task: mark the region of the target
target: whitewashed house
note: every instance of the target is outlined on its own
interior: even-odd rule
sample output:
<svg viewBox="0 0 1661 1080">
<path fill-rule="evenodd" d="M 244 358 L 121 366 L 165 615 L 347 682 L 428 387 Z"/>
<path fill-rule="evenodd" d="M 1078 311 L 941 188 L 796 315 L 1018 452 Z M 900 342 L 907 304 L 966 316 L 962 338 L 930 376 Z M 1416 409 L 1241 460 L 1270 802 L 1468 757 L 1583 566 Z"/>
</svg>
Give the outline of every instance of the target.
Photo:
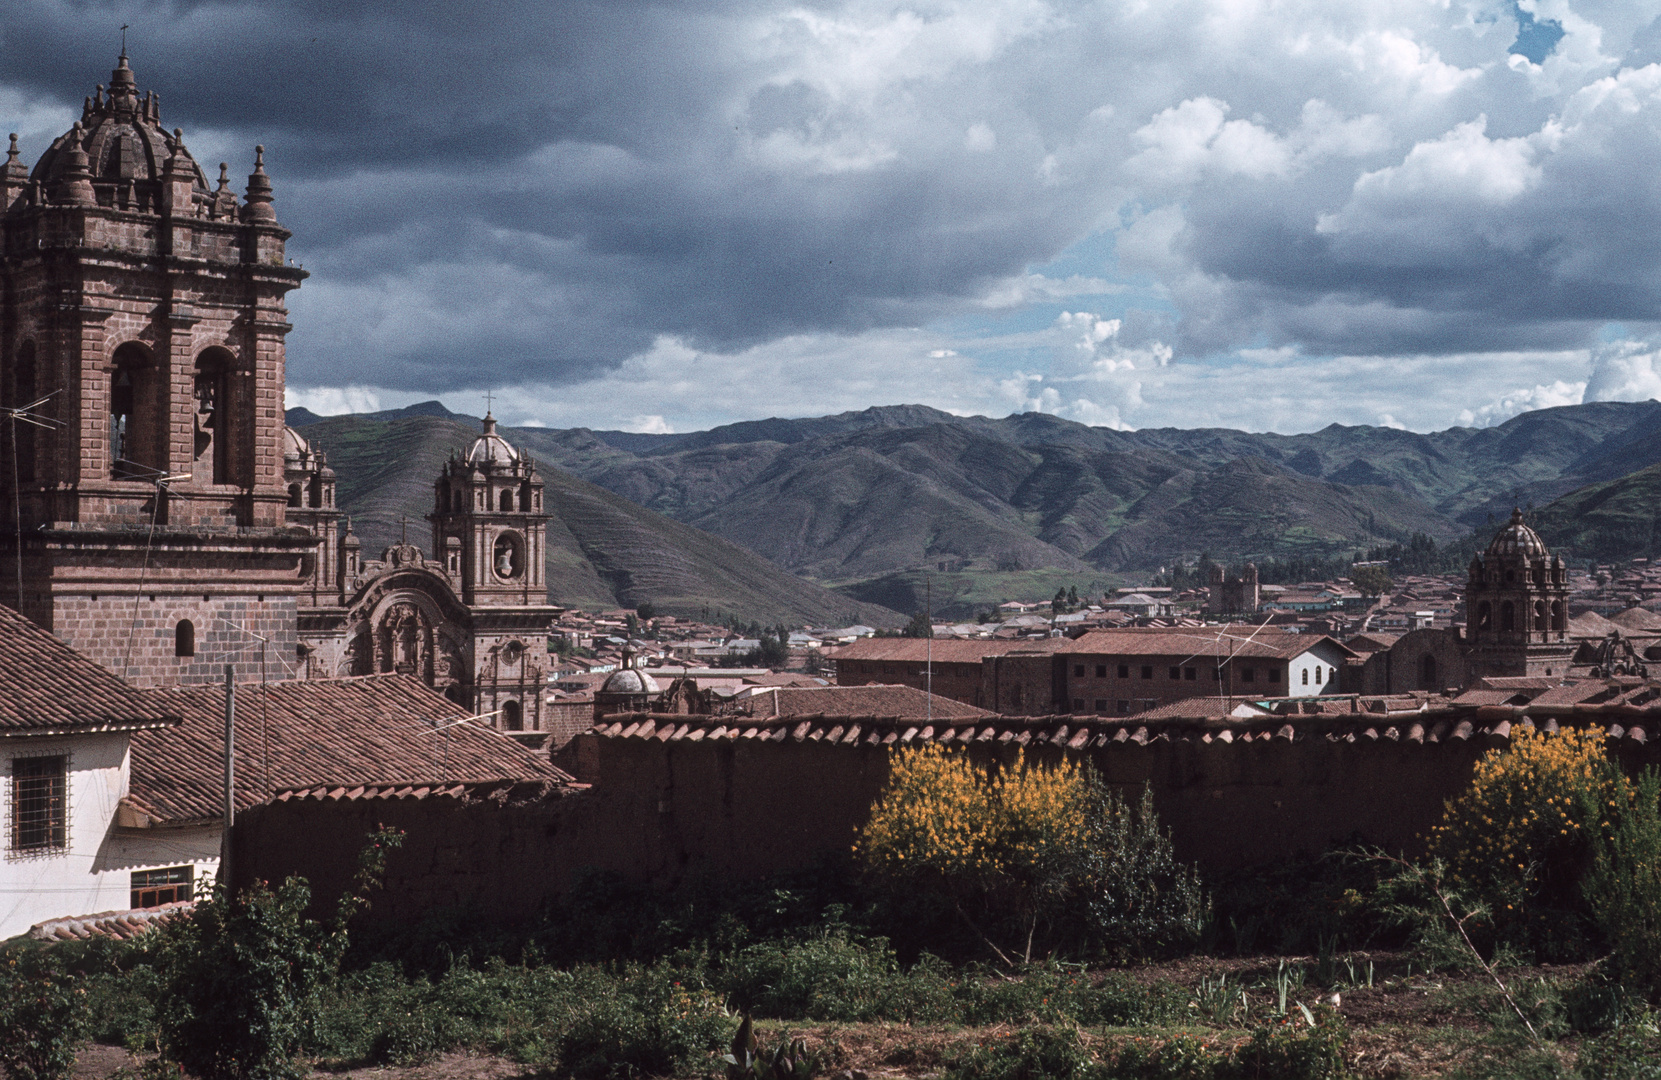
<svg viewBox="0 0 1661 1080">
<path fill-rule="evenodd" d="M 137 905 L 133 896 L 168 856 L 147 843 L 132 851 L 117 821 L 130 779 L 130 738 L 134 732 L 168 728 L 178 723 L 178 716 L 15 612 L 0 606 L 0 810 L 4 851 L 0 858 L 0 940 L 24 933 L 34 924 L 59 917 L 128 909 Z"/>
</svg>

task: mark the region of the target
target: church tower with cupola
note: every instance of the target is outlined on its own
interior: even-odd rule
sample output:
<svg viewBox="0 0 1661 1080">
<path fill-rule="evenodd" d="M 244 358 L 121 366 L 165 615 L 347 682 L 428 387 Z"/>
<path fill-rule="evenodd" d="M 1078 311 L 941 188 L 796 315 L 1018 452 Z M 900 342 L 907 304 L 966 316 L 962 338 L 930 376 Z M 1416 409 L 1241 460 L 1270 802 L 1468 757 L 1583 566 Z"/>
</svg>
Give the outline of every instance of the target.
<svg viewBox="0 0 1661 1080">
<path fill-rule="evenodd" d="M 288 527 L 283 448 L 286 295 L 307 276 L 284 257 L 288 231 L 275 219 L 272 184 L 258 146 L 243 198 L 232 192 L 224 164 L 214 185 L 191 156 L 180 130 L 163 127 L 158 94 L 140 92 L 124 52 L 105 86 L 86 98 L 81 118 L 26 171 L 13 136 L 0 182 L 0 403 L 27 413 L 0 436 L 0 599 L 133 682 L 150 685 L 221 679 L 225 662 L 257 673 L 262 640 L 275 657 L 293 656 L 296 606 L 315 546 L 307 532 Z"/>
<path fill-rule="evenodd" d="M 435 505 L 430 520 L 434 553 L 441 553 L 448 572 L 459 581 L 463 602 L 474 607 L 511 607 L 544 602 L 547 592 L 544 563 L 547 514 L 543 512 L 543 484 L 529 455 L 514 447 L 496 432 L 496 421 L 488 412 L 483 421 L 483 431 L 462 455 L 453 455 L 445 464 L 435 484 Z"/>
<path fill-rule="evenodd" d="M 1576 645 L 1568 636 L 1567 573 L 1562 558 L 1551 554 L 1535 531 L 1524 523 L 1521 510 L 1514 510 L 1509 523 L 1498 531 L 1483 554 L 1472 557 L 1466 593 L 1467 638 L 1472 676 L 1566 676 Z"/>
</svg>

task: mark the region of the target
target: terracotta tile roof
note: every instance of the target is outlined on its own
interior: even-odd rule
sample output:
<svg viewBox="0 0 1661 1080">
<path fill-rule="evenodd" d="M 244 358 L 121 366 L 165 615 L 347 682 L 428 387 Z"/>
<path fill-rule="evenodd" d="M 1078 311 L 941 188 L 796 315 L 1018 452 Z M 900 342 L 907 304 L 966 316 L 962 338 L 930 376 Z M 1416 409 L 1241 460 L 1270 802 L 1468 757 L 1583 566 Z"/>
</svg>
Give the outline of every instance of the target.
<svg viewBox="0 0 1661 1080">
<path fill-rule="evenodd" d="M 498 804 L 517 805 L 541 800 L 556 790 L 584 790 L 588 785 L 548 779 L 537 781 L 518 781 L 510 780 L 415 784 L 393 783 L 365 784 L 325 784 L 285 789 L 274 794 L 271 801 L 286 802 L 300 800 L 331 801 L 451 799 L 463 803 L 493 802 Z"/>
<path fill-rule="evenodd" d="M 915 718 L 877 717 L 803 717 L 765 718 L 630 714 L 609 717 L 578 738 L 694 743 L 746 740 L 779 743 L 819 742 L 849 747 L 936 744 L 955 746 L 1054 746 L 1074 750 L 1139 747 L 1164 742 L 1235 744 L 1269 741 L 1395 742 L 1425 744 L 1463 744 L 1476 737 L 1501 746 L 1516 724 L 1553 732 L 1561 727 L 1603 726 L 1611 740 L 1645 745 L 1661 734 L 1661 700 L 1641 706 L 1623 704 L 1547 706 L 1459 706 L 1446 699 L 1418 694 L 1319 700 L 1319 711 L 1297 713 L 1241 717 L 1114 718 L 1082 716 L 1014 717 L 999 716 L 923 722 Z"/>
<path fill-rule="evenodd" d="M 32 926 L 26 935 L 31 939 L 50 942 L 96 938 L 127 940 L 154 928 L 168 918 L 194 908 L 194 901 L 184 901 L 150 908 L 108 912 L 49 920 Z"/>
<path fill-rule="evenodd" d="M 792 687 L 767 690 L 735 703 L 734 707 L 756 717 L 824 716 L 882 716 L 923 718 L 932 715 L 937 718 L 991 716 L 991 712 L 959 701 L 906 686 L 877 684 L 858 686 L 837 686 L 808 688 Z"/>
<path fill-rule="evenodd" d="M 933 639 L 932 655 L 933 663 L 979 663 L 983 657 L 1018 652 L 1051 653 L 1066 650 L 1075 643 L 1065 638 L 1041 638 L 1029 639 L 1011 638 L 1007 639 Z M 929 639 L 915 638 L 868 638 L 825 652 L 826 657 L 836 660 L 851 660 L 923 663 L 929 658 Z"/>
<path fill-rule="evenodd" d="M 1291 634 L 1275 628 L 1249 627 L 1220 627 L 1170 628 L 1156 631 L 1133 629 L 1091 631 L 1070 644 L 1064 653 L 1081 655 L 1179 656 L 1212 659 L 1231 657 L 1254 659 L 1290 659 L 1310 650 L 1322 642 L 1327 642 L 1346 655 L 1356 655 L 1341 643 L 1326 635 Z"/>
<path fill-rule="evenodd" d="M 237 804 L 240 809 L 259 803 L 280 790 L 320 786 L 355 788 L 362 785 L 441 786 L 480 782 L 521 781 L 559 785 L 572 779 L 541 756 L 506 736 L 474 723 L 456 723 L 469 713 L 409 675 L 379 675 L 350 679 L 240 684 L 237 689 Z M 177 729 L 141 733 L 133 738 L 129 805 L 154 821 L 179 822 L 217 818 L 222 810 L 223 686 L 210 684 L 138 691 L 155 704 L 185 718 Z M 434 735 L 433 724 L 448 725 Z"/>
<path fill-rule="evenodd" d="M 85 657 L 47 631 L 8 608 L 0 607 L 0 710 L 0 735 L 61 730 L 128 730 L 161 727 L 177 722 L 178 714 L 163 703 L 145 697 L 102 666 Z"/>
</svg>

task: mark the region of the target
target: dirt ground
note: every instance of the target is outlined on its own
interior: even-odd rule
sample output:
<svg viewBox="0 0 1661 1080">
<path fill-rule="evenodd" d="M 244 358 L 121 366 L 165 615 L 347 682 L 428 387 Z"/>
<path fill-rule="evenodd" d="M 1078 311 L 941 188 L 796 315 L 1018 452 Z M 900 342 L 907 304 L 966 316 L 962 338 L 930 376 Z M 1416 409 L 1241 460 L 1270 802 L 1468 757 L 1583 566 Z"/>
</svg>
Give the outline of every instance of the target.
<svg viewBox="0 0 1661 1080">
<path fill-rule="evenodd" d="M 1456 1069 L 1504 1060 L 1521 1044 L 1520 1027 L 1494 1015 L 1504 1007 L 1484 974 L 1415 974 L 1404 959 L 1389 953 L 1352 954 L 1360 981 L 1367 961 L 1373 961 L 1373 985 L 1339 985 L 1337 1010 L 1350 1027 L 1350 1066 L 1357 1077 L 1382 1080 L 1440 1077 Z M 895 1024 L 824 1024 L 763 1021 L 757 1025 L 764 1042 L 799 1036 L 824 1055 L 832 1075 L 840 1080 L 895 1080 L 937 1075 L 953 1056 L 992 1036 L 1009 1033 L 1009 1026 L 978 1028 Z M 1268 1007 L 1280 958 L 1230 959 L 1192 958 L 1131 969 L 1128 974 L 1146 983 L 1165 982 L 1191 989 L 1225 977 L 1230 985 L 1246 986 L 1253 1013 Z M 316 1080 L 512 1080 L 547 1076 L 545 1070 L 486 1054 L 452 1053 L 420 1066 L 317 1070 Z M 76 1080 L 136 1080 L 138 1061 L 121 1048 L 93 1045 L 82 1051 L 75 1070 Z M 1583 965 L 1507 970 L 1503 976 L 1515 987 L 1536 979 L 1565 980 L 1584 973 Z M 1163 1029 L 1148 1034 L 1206 1031 L 1209 1037 L 1229 1039 L 1231 1034 L 1202 1026 L 1197 1013 L 1193 1027 Z M 1308 983 L 1291 996 L 1313 1005 L 1329 992 Z M 1567 1039 L 1545 1051 L 1572 1062 L 1577 1044 Z M 1089 1040 L 1117 1038 L 1131 1031 L 1087 1032 Z M 1313 957 L 1289 957 L 1284 961 L 1314 971 Z M 1243 1028 L 1231 1036 L 1245 1038 Z"/>
</svg>

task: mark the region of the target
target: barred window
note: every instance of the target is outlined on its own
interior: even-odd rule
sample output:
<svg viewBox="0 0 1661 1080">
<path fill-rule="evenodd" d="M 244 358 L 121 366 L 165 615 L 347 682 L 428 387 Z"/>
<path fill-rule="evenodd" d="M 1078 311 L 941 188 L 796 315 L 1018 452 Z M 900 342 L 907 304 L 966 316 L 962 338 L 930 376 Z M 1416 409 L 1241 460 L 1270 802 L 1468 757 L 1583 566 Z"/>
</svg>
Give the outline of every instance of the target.
<svg viewBox="0 0 1661 1080">
<path fill-rule="evenodd" d="M 193 866 L 186 865 L 160 869 L 131 872 L 131 908 L 148 908 L 181 901 L 187 901 L 193 899 Z"/>
<path fill-rule="evenodd" d="M 13 758 L 11 794 L 12 812 L 11 846 L 14 851 L 32 853 L 61 850 L 67 847 L 67 755 Z"/>
</svg>

